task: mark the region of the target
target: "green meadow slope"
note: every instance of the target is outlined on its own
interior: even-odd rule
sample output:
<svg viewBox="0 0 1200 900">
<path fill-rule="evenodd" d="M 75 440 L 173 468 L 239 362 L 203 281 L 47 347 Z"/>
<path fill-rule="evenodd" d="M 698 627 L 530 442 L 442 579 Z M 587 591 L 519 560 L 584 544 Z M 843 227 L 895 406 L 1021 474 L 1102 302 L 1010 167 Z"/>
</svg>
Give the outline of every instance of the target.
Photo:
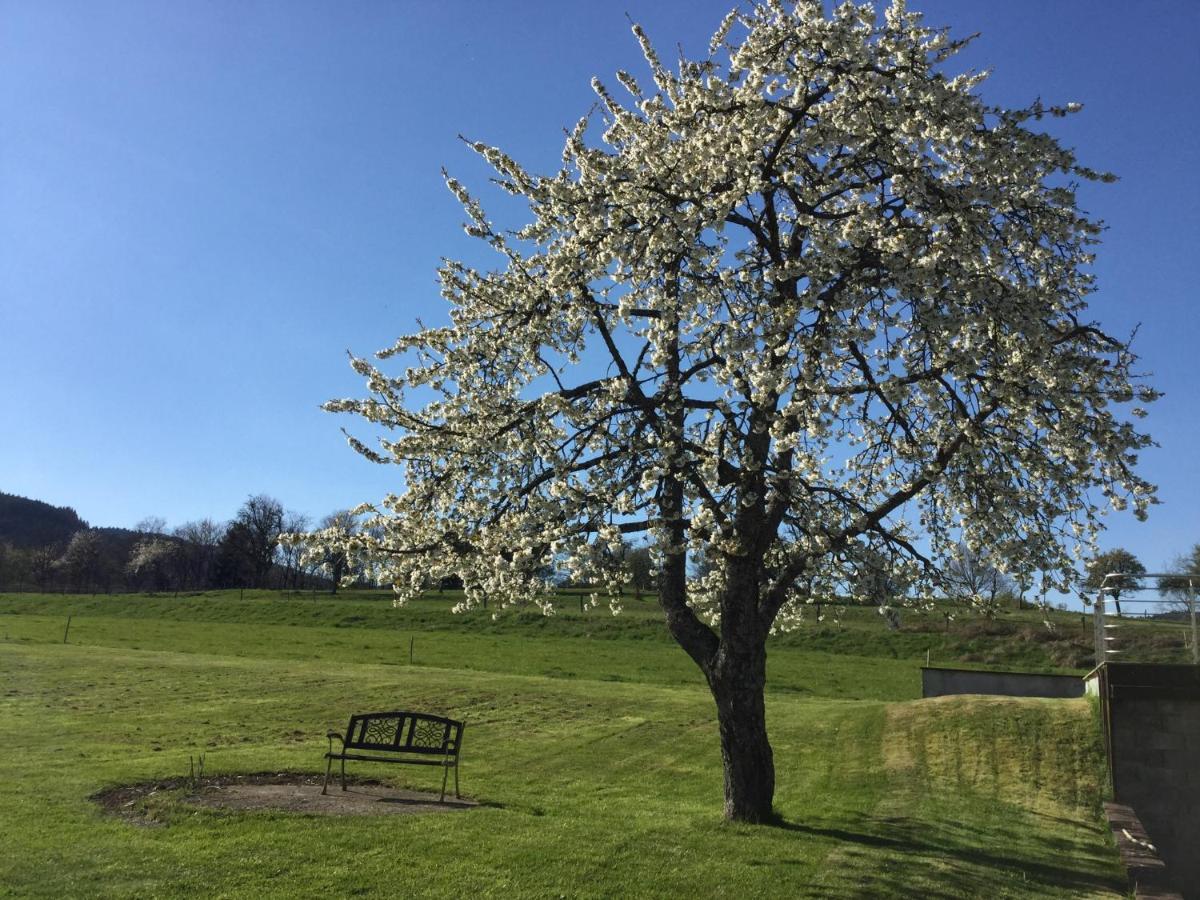
<svg viewBox="0 0 1200 900">
<path fill-rule="evenodd" d="M 777 827 L 731 826 L 720 821 L 721 771 L 711 699 L 681 652 L 656 636 L 654 614 L 536 621 L 449 618 L 442 602 L 399 612 L 364 601 L 237 601 L 230 598 L 124 598 L 120 603 L 88 598 L 0 598 L 0 724 L 8 764 L 0 804 L 6 851 L 0 855 L 0 892 L 16 896 L 639 896 L 940 897 L 1123 896 L 1123 878 L 1098 815 L 1103 763 L 1092 711 L 1086 702 L 967 697 L 920 701 L 917 659 L 808 649 L 798 640 L 772 650 L 768 714 L 778 773 Z M 167 790 L 139 804 L 140 824 L 104 815 L 88 796 L 110 786 L 187 775 L 188 757 L 204 753 L 208 773 L 320 771 L 326 729 L 340 727 L 351 711 L 402 706 L 466 717 L 462 788 L 483 806 L 454 815 L 338 818 L 191 808 Z M 422 768 L 363 766 L 357 770 L 413 789 L 432 786 L 436 776 Z M 73 615 L 69 643 L 62 643 L 67 607 Z"/>
</svg>

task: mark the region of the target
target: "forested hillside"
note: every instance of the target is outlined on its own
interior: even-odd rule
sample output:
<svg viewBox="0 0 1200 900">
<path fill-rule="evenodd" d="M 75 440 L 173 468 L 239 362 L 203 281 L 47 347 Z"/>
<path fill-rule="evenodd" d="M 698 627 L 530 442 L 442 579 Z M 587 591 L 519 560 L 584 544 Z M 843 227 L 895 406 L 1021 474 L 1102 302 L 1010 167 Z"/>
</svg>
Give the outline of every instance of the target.
<svg viewBox="0 0 1200 900">
<path fill-rule="evenodd" d="M 76 532 L 88 528 L 88 524 L 80 518 L 73 508 L 53 506 L 45 502 L 0 492 L 0 541 L 21 549 L 41 547 L 52 544 L 66 544 Z"/>
<path fill-rule="evenodd" d="M 0 591 L 26 590 L 107 593 L 129 591 L 202 590 L 216 588 L 333 588 L 339 579 L 363 576 L 345 557 L 332 552 L 305 557 L 302 540 L 280 545 L 281 533 L 304 533 L 314 525 L 306 515 L 286 510 L 278 500 L 264 495 L 250 496 L 229 522 L 206 519 L 188 522 L 169 529 L 162 517 L 149 516 L 131 528 L 91 527 L 71 508 L 0 492 Z M 338 510 L 316 524 L 322 529 L 351 533 L 359 526 L 351 514 Z"/>
</svg>

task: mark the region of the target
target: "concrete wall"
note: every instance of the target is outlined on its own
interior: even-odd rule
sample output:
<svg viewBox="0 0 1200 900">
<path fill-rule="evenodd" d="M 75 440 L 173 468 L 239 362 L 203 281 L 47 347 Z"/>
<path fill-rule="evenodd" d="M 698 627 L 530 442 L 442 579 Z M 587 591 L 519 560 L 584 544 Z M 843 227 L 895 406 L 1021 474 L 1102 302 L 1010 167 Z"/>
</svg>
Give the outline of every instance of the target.
<svg viewBox="0 0 1200 900">
<path fill-rule="evenodd" d="M 1029 697 L 1071 698 L 1083 696 L 1085 683 L 1077 676 L 982 671 L 946 668 L 922 667 L 923 698 L 957 694 L 984 694 Z"/>
<path fill-rule="evenodd" d="M 1175 885 L 1188 898 L 1200 898 L 1200 667 L 1179 665 L 1172 666 L 1106 662 L 1098 671 L 1114 798 L 1135 810 L 1153 844 L 1157 847 Z"/>
</svg>

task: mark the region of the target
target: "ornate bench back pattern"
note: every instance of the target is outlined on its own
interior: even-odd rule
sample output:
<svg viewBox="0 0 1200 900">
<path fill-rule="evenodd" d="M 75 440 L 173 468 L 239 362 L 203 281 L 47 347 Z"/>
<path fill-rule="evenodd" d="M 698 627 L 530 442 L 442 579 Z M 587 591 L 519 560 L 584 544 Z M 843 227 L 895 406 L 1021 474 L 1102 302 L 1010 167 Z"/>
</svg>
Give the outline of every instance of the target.
<svg viewBox="0 0 1200 900">
<path fill-rule="evenodd" d="M 462 723 L 442 717 L 404 711 L 393 711 L 352 715 L 346 735 L 345 748 L 351 749 L 428 754 L 442 756 L 456 756 L 461 741 Z"/>
</svg>

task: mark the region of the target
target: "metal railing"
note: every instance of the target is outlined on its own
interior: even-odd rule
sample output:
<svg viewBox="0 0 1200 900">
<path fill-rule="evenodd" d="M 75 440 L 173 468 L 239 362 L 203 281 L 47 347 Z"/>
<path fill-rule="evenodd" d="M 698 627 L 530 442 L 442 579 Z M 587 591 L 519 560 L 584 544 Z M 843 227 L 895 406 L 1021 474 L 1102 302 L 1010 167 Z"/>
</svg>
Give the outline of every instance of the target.
<svg viewBox="0 0 1200 900">
<path fill-rule="evenodd" d="M 1184 594 L 1190 626 L 1191 635 L 1190 644 L 1193 664 L 1200 665 L 1200 646 L 1198 634 L 1196 586 L 1200 584 L 1200 573 L 1144 573 L 1140 574 L 1115 572 L 1105 575 L 1098 590 L 1093 612 L 1093 622 L 1095 633 L 1096 662 L 1117 661 L 1122 651 L 1113 645 L 1119 640 L 1115 633 L 1120 627 L 1119 622 L 1109 622 L 1106 610 L 1106 595 L 1111 595 L 1119 613 L 1121 602 L 1139 604 L 1163 604 L 1171 602 L 1162 598 L 1146 599 L 1135 597 L 1121 597 L 1128 592 L 1159 591 L 1159 585 L 1142 585 L 1142 581 L 1149 579 L 1171 579 L 1174 584 L 1181 584 L 1185 579 L 1188 587 Z"/>
</svg>

